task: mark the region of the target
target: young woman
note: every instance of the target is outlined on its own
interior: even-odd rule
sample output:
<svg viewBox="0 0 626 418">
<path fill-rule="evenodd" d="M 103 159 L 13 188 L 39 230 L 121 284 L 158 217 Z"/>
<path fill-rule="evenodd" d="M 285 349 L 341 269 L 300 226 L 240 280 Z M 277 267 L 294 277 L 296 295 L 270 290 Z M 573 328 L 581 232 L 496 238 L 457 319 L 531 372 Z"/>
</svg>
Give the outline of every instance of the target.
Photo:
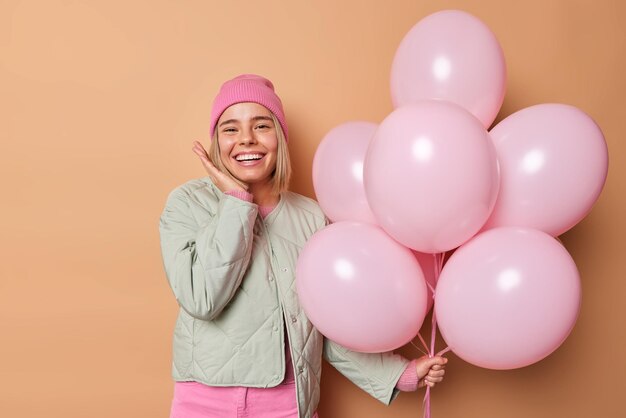
<svg viewBox="0 0 626 418">
<path fill-rule="evenodd" d="M 323 357 L 349 379 L 381 402 L 388 404 L 400 393 L 442 381 L 446 359 L 441 357 L 424 357 L 411 361 L 392 353 L 368 354 L 351 351 L 323 337 L 308 320 L 298 302 L 295 284 L 295 269 L 299 251 L 310 237 L 329 222 L 315 201 L 287 190 L 291 169 L 287 146 L 288 130 L 281 101 L 269 80 L 258 75 L 243 74 L 223 84 L 213 103 L 210 126 L 211 142 L 208 153 L 197 140 L 193 147 L 209 176 L 188 181 L 171 191 L 160 219 L 161 250 L 167 279 L 180 307 L 174 331 L 172 376 L 176 380 L 170 418 L 231 417 L 315 417 L 320 394 L 320 382 Z"/>
</svg>

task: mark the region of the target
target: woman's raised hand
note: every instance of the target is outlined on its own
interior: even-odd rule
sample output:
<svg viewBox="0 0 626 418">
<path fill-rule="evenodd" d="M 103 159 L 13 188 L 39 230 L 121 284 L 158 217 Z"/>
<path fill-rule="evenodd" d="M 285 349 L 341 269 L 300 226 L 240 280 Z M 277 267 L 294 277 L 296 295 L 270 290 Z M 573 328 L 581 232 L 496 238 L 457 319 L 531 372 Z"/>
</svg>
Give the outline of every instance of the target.
<svg viewBox="0 0 626 418">
<path fill-rule="evenodd" d="M 199 157 L 213 183 L 223 192 L 231 191 L 232 190 L 247 191 L 247 188 L 242 187 L 229 173 L 225 173 L 221 171 L 212 163 L 208 157 L 208 154 L 199 141 L 193 141 L 194 145 L 192 149 Z"/>
</svg>

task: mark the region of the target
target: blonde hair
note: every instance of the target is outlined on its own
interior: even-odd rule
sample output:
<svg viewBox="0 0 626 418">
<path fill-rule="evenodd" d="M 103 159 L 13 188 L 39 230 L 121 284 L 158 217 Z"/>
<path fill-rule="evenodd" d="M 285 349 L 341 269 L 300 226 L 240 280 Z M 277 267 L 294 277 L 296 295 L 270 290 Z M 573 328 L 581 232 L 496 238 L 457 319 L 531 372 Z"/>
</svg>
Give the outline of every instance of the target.
<svg viewBox="0 0 626 418">
<path fill-rule="evenodd" d="M 270 113 L 277 135 L 277 155 L 275 168 L 271 176 L 272 192 L 278 195 L 283 192 L 288 190 L 292 172 L 289 153 L 285 136 L 281 125 L 278 120 L 272 112 Z M 218 170 L 229 174 L 242 188 L 247 188 L 245 184 L 235 177 L 226 167 L 221 159 L 218 138 L 218 129 L 215 129 L 208 152 L 209 158 Z"/>
</svg>

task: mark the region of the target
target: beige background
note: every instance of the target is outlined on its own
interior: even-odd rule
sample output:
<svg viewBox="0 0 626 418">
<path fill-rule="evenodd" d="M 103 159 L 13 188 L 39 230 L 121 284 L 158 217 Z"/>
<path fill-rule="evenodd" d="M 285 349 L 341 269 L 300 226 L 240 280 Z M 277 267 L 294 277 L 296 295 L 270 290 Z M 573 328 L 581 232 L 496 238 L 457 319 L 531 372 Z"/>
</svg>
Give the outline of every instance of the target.
<svg viewBox="0 0 626 418">
<path fill-rule="evenodd" d="M 403 35 L 422 17 L 445 8 L 460 8 L 477 16 L 495 32 L 505 52 L 509 75 L 506 98 L 498 120 L 517 110 L 537 103 L 558 102 L 577 106 L 593 117 L 604 131 L 610 150 L 610 173 L 603 193 L 589 217 L 561 237 L 580 268 L 583 284 L 582 312 L 572 334 L 556 352 L 537 364 L 515 371 L 491 371 L 472 366 L 451 355 L 446 378 L 433 392 L 433 417 L 624 417 L 623 394 L 626 389 L 625 328 L 624 212 L 625 144 L 626 5 L 620 1 L 416 1 L 75 1 L 5 1 L 0 2 L 0 238 L 0 417 L 168 417 L 173 385 L 170 376 L 171 339 L 177 306 L 166 281 L 159 252 L 158 219 L 168 192 L 183 181 L 206 175 L 190 148 L 194 138 L 207 144 L 210 103 L 221 81 L 243 72 L 256 72 L 272 78 L 286 106 L 295 171 L 294 190 L 312 197 L 311 165 L 316 146 L 327 131 L 342 122 L 359 119 L 379 122 L 392 110 L 388 82 L 391 59 Z M 320 417 L 421 417 L 423 391 L 402 395 L 387 408 L 325 365 Z M 420 355 L 413 347 L 400 350 L 407 356 Z"/>
</svg>

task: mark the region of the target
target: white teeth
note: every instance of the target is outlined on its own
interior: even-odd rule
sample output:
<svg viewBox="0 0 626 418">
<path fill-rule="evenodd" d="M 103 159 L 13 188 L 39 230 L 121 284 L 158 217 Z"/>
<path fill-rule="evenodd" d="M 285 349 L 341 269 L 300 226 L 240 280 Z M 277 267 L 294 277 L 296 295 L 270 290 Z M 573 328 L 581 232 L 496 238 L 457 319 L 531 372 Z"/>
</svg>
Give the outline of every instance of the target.
<svg viewBox="0 0 626 418">
<path fill-rule="evenodd" d="M 257 160 L 262 158 L 264 156 L 260 154 L 241 154 L 236 157 L 237 162 L 238 161 L 242 161 Z"/>
</svg>

